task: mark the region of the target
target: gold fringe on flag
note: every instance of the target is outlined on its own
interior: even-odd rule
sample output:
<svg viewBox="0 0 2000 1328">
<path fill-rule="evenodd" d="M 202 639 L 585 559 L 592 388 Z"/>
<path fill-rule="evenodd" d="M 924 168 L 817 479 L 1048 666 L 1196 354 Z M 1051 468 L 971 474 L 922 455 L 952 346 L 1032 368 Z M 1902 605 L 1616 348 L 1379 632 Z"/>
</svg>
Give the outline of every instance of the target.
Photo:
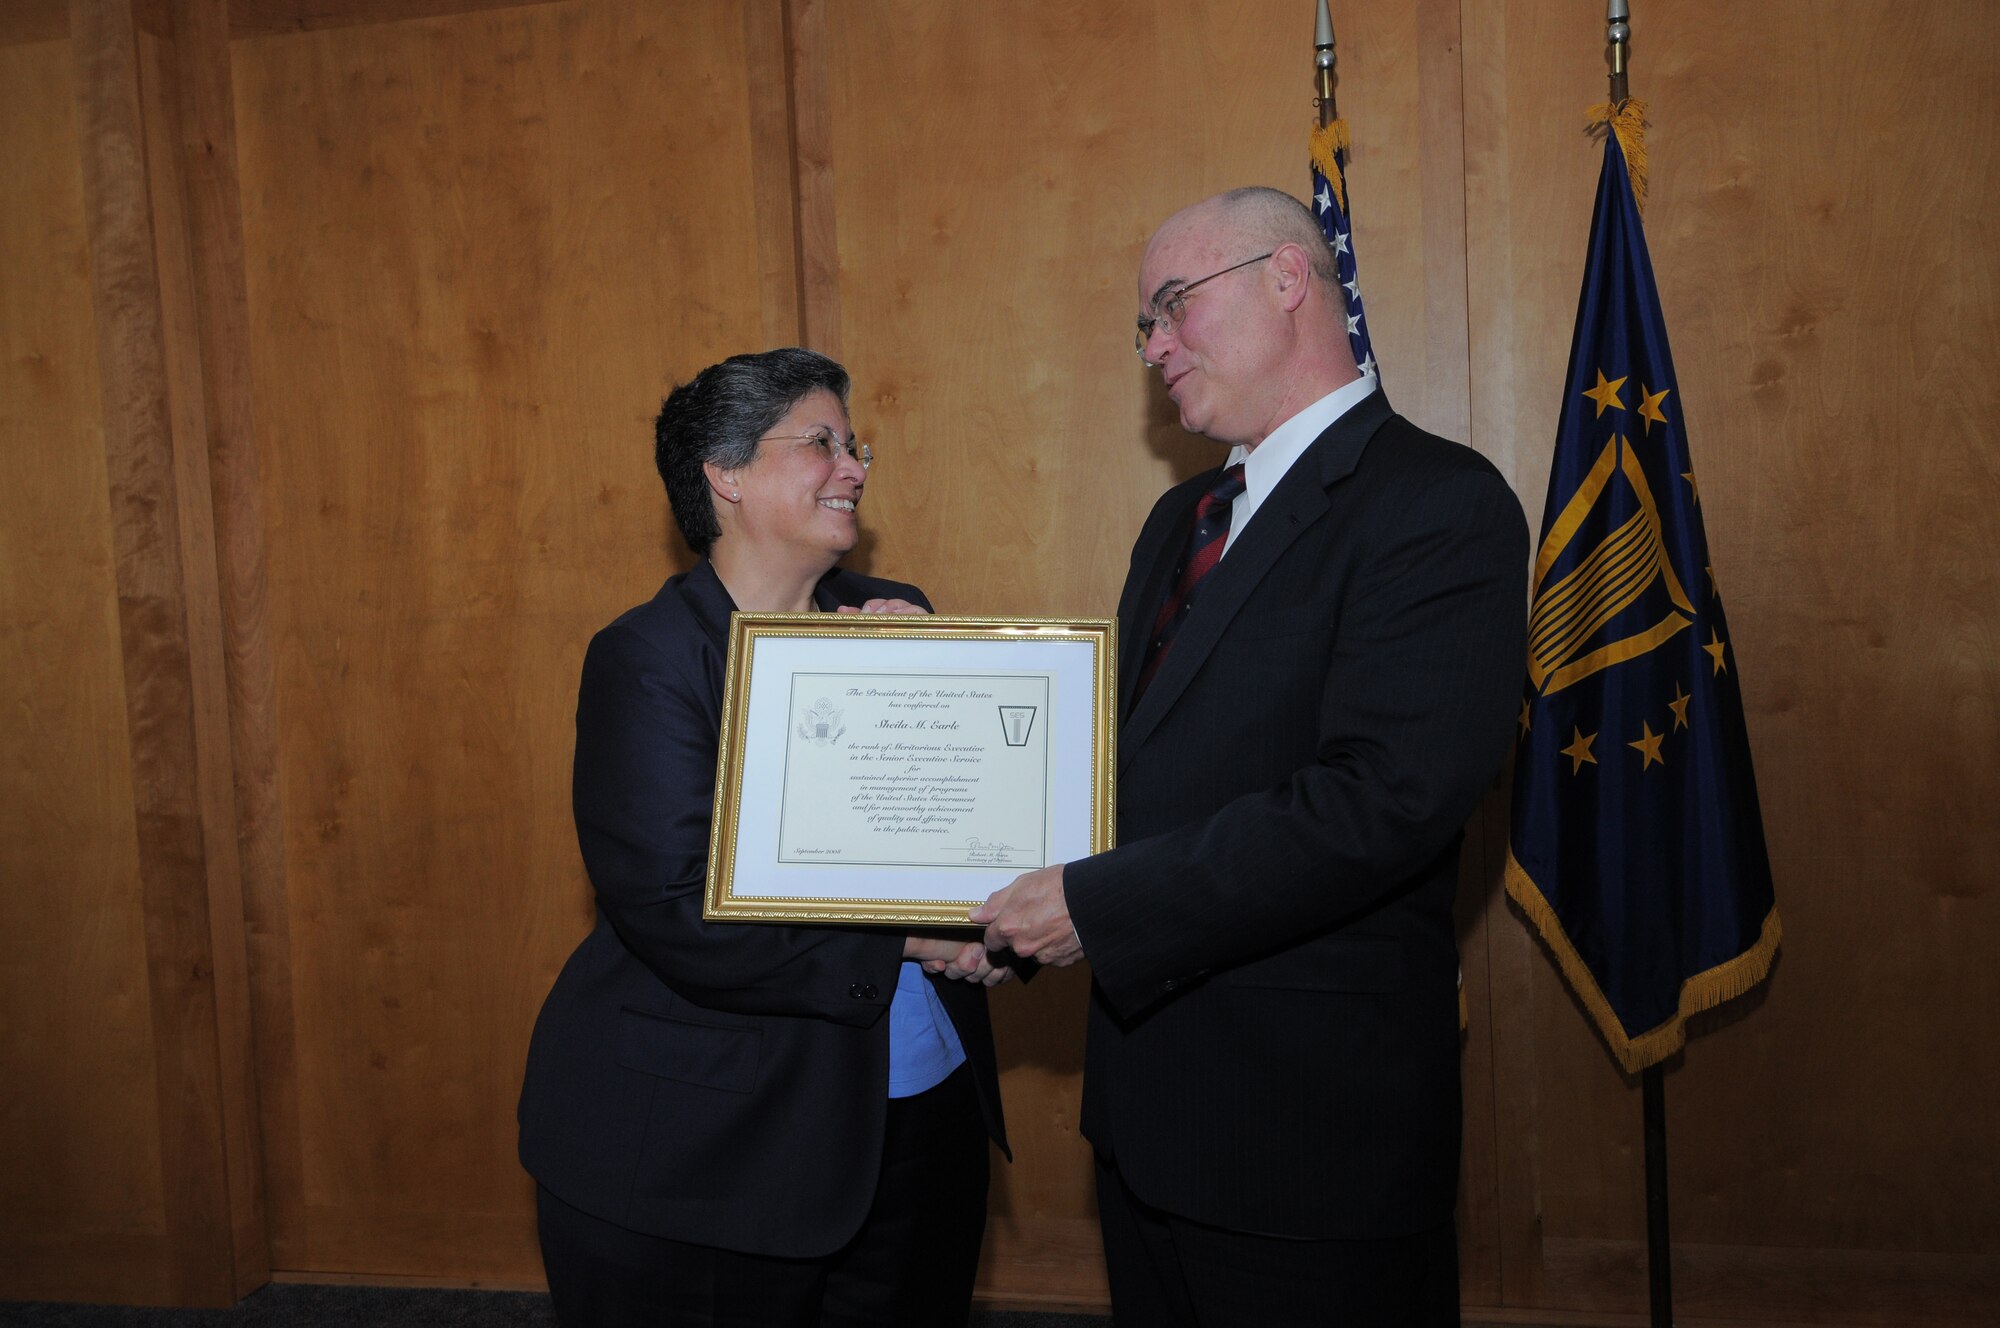
<svg viewBox="0 0 2000 1328">
<path fill-rule="evenodd" d="M 1634 98 L 1629 98 L 1614 105 L 1608 102 L 1595 105 L 1588 112 L 1588 128 L 1593 130 L 1607 125 L 1617 138 L 1626 161 L 1636 203 L 1642 215 L 1647 195 L 1649 165 L 1644 137 L 1644 125 L 1647 102 Z"/>
<path fill-rule="evenodd" d="M 1336 118 L 1329 124 L 1315 128 L 1311 135 L 1309 149 L 1310 161 L 1330 183 L 1336 200 L 1343 214 L 1347 212 L 1344 190 L 1344 177 L 1339 165 L 1337 154 L 1350 150 L 1351 144 L 1348 128 L 1343 118 Z"/>
<path fill-rule="evenodd" d="M 1743 994 L 1763 980 L 1782 938 L 1782 927 L 1775 907 L 1764 917 L 1758 940 L 1744 953 L 1683 981 L 1675 1014 L 1655 1028 L 1629 1038 L 1591 972 L 1570 941 L 1556 913 L 1509 849 L 1506 866 L 1506 888 L 1510 897 L 1522 908 L 1554 955 L 1563 974 L 1625 1071 L 1634 1075 L 1680 1050 L 1685 1044 L 1685 1022 L 1690 1016 Z"/>
</svg>

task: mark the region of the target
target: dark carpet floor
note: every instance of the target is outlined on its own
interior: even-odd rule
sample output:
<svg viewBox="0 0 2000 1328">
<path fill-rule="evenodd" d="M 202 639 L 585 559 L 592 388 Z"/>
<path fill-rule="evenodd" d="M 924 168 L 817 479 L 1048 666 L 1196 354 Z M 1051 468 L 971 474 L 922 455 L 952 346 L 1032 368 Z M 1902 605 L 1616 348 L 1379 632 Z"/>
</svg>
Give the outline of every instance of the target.
<svg viewBox="0 0 2000 1328">
<path fill-rule="evenodd" d="M 547 1297 L 539 1293 L 275 1284 L 260 1289 L 233 1308 L 221 1310 L 171 1309 L 50 1303 L 0 1302 L 0 1324 L 10 1328 L 555 1328 Z M 1109 1328 L 1109 1318 L 1085 1315 L 985 1311 L 975 1313 L 970 1328 Z"/>
</svg>

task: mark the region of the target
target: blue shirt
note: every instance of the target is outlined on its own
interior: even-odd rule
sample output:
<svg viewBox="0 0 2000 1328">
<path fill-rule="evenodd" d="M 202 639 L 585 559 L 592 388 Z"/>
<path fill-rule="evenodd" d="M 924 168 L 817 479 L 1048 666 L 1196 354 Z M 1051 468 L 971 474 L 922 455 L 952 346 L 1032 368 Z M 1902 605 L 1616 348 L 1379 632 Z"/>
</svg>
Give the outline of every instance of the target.
<svg viewBox="0 0 2000 1328">
<path fill-rule="evenodd" d="M 947 1078 L 966 1059 L 960 1040 L 932 985 L 917 962 L 907 960 L 900 965 L 897 988 L 890 1007 L 890 1067 L 888 1097 L 910 1097 L 928 1090 Z"/>
</svg>

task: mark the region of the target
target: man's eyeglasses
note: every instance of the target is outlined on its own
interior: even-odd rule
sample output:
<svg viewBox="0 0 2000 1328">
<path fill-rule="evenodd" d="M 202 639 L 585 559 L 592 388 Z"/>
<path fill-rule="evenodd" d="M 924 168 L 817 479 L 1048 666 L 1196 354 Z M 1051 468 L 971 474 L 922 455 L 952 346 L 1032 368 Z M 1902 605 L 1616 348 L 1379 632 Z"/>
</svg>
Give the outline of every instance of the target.
<svg viewBox="0 0 2000 1328">
<path fill-rule="evenodd" d="M 801 435 L 765 435 L 757 441 L 796 441 L 817 451 L 821 459 L 831 466 L 837 464 L 843 454 L 857 461 L 865 472 L 872 464 L 872 448 L 857 438 L 843 440 L 827 429 L 818 429 Z"/>
<path fill-rule="evenodd" d="M 1276 251 L 1271 251 L 1225 268 L 1193 281 L 1174 285 L 1155 298 L 1151 315 L 1138 317 L 1135 350 L 1144 360 L 1146 346 L 1155 328 L 1163 325 L 1168 332 L 1174 331 L 1184 319 L 1186 299 L 1190 292 L 1207 282 L 1270 258 Z"/>
</svg>

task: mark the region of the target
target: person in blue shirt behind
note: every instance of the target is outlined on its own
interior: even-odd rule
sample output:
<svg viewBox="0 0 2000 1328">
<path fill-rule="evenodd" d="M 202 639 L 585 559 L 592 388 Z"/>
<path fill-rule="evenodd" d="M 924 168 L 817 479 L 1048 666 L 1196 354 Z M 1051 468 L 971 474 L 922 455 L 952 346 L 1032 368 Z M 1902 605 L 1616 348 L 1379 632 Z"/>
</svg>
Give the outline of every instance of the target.
<svg viewBox="0 0 2000 1328">
<path fill-rule="evenodd" d="M 565 1325 L 964 1325 L 984 1227 L 989 1139 L 1006 1150 L 985 989 L 1009 977 L 977 943 L 864 929 L 704 922 L 702 908 L 730 611 L 929 612 L 921 590 L 838 568 L 854 544 L 871 451 L 854 438 L 846 408 L 850 376 L 834 360 L 794 347 L 728 358 L 673 389 L 656 419 L 656 459 L 677 524 L 700 561 L 597 634 L 586 653 L 578 700 L 573 799 L 580 846 L 596 900 L 595 926 L 564 966 L 536 1022 L 519 1110 L 521 1162 L 536 1179 L 542 1254 L 558 1318 Z"/>
</svg>

